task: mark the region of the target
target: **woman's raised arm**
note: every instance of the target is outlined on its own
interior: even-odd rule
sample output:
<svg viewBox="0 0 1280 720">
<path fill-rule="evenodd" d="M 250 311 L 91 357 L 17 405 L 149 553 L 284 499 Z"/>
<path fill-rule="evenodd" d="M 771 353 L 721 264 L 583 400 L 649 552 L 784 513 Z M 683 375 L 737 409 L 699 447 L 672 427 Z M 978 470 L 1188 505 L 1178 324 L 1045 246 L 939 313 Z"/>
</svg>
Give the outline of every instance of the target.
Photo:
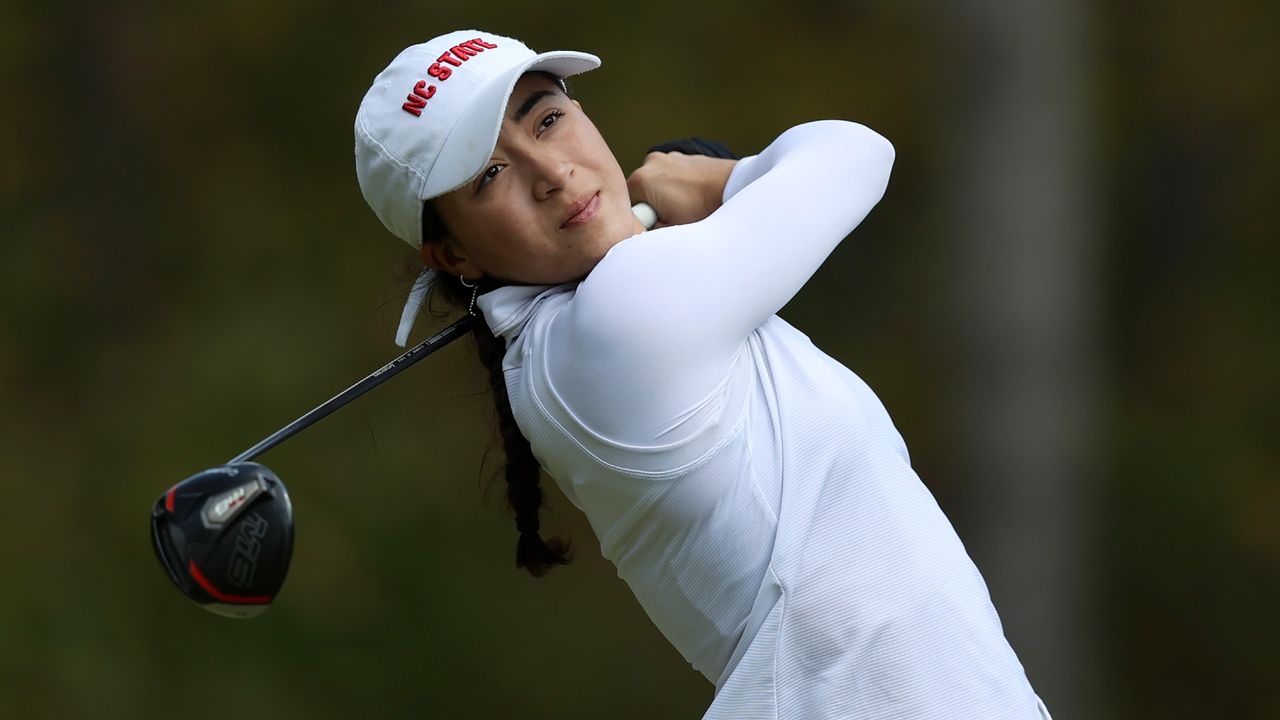
<svg viewBox="0 0 1280 720">
<path fill-rule="evenodd" d="M 818 121 L 788 129 L 758 155 L 740 160 L 727 178 L 721 207 L 699 222 L 662 228 L 633 237 L 614 246 L 582 283 L 566 316 L 558 319 L 556 357 L 551 364 L 552 379 L 565 401 L 588 426 L 598 430 L 628 426 L 636 412 L 646 419 L 638 425 L 653 427 L 701 402 L 723 382 L 730 363 L 750 333 L 789 301 L 835 248 L 866 216 L 884 193 L 894 157 L 893 146 L 866 126 L 844 121 Z M 609 402 L 591 401 L 590 396 L 610 398 Z"/>
</svg>

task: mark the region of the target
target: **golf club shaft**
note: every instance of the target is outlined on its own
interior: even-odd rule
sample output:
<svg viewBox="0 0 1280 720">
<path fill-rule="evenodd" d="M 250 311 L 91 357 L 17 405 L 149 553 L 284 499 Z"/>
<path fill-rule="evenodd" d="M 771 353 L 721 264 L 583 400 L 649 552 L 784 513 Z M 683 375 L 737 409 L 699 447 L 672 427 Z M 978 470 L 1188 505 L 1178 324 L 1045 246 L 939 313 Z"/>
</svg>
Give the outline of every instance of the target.
<svg viewBox="0 0 1280 720">
<path fill-rule="evenodd" d="M 302 430 L 310 426 L 401 372 L 466 333 L 470 328 L 476 316 L 468 315 L 407 351 L 371 374 L 304 415 L 264 439 L 229 461 L 230 464 L 250 461 Z"/>
<path fill-rule="evenodd" d="M 376 371 L 230 460 L 228 464 L 250 461 L 381 384 L 405 369 L 466 333 L 475 319 L 473 315 L 468 315 L 404 353 Z M 637 203 L 632 210 L 648 230 L 657 221 L 657 214 L 645 203 Z"/>
</svg>

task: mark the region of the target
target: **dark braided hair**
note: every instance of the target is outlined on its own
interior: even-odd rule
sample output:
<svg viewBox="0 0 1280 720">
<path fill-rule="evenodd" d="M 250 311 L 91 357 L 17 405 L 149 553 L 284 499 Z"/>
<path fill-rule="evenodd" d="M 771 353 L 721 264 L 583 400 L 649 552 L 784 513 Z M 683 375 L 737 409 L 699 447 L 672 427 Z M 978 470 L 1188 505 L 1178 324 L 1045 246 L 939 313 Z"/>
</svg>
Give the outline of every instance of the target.
<svg viewBox="0 0 1280 720">
<path fill-rule="evenodd" d="M 516 551 L 516 566 L 526 569 L 533 577 L 541 577 L 555 565 L 566 564 L 570 561 L 568 541 L 556 536 L 545 542 L 539 532 L 543 495 L 540 482 L 540 467 L 529 442 L 519 431 L 509 400 L 502 365 L 506 349 L 506 340 L 494 336 L 485 320 L 481 317 L 471 324 L 480 361 L 488 371 L 499 423 L 499 432 L 507 462 L 503 471 L 507 486 L 507 500 L 513 511 L 519 536 Z M 451 306 L 465 310 L 470 306 L 473 290 L 462 285 L 459 278 L 447 273 L 440 273 L 433 287 L 433 292 Z M 446 234 L 446 227 L 431 201 L 426 201 L 423 208 L 423 244 L 438 241 Z M 479 293 L 492 289 L 499 284 L 481 279 Z"/>
</svg>

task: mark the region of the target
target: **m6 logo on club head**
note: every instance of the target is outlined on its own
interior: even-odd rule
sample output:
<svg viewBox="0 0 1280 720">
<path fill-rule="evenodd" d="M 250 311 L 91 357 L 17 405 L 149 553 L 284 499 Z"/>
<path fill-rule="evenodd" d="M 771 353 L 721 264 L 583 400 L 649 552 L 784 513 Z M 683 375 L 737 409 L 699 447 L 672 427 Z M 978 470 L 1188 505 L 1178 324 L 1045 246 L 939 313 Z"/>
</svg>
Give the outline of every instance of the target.
<svg viewBox="0 0 1280 720">
<path fill-rule="evenodd" d="M 224 525 L 231 520 L 258 495 L 266 490 L 260 478 L 255 477 L 252 481 L 207 499 L 202 514 L 202 519 L 207 527 L 211 528 Z"/>
</svg>

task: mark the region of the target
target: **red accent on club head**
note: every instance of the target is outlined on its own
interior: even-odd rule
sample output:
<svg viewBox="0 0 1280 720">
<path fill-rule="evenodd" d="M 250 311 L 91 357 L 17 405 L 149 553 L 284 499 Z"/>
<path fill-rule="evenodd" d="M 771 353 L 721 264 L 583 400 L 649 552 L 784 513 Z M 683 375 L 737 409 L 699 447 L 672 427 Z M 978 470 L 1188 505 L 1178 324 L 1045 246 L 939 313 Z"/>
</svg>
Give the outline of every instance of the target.
<svg viewBox="0 0 1280 720">
<path fill-rule="evenodd" d="M 212 584 L 192 560 L 189 564 L 189 571 L 192 577 L 207 593 L 218 601 L 230 604 L 268 604 L 273 597 L 269 595 L 253 596 L 241 596 L 224 593 Z"/>
<path fill-rule="evenodd" d="M 176 485 L 171 488 L 166 495 L 165 507 L 168 512 L 173 512 L 177 485 Z"/>
</svg>

